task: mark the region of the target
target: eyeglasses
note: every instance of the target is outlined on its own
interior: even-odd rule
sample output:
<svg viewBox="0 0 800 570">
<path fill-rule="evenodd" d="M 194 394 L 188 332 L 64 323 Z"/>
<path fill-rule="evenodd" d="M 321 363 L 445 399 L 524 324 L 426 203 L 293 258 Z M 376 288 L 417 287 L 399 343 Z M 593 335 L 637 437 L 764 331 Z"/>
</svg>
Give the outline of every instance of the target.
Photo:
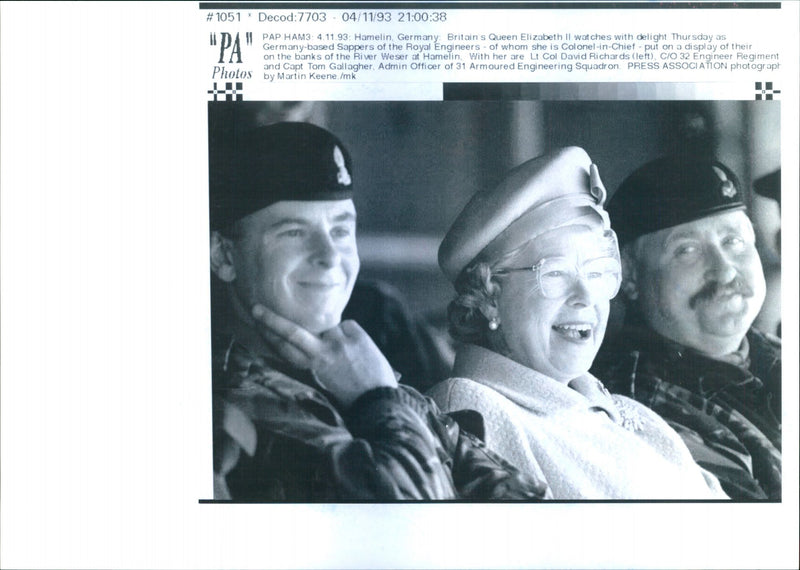
<svg viewBox="0 0 800 570">
<path fill-rule="evenodd" d="M 585 262 L 579 267 L 565 257 L 552 257 L 542 259 L 531 267 L 501 269 L 493 273 L 498 274 L 521 271 L 532 271 L 535 275 L 539 293 L 544 297 L 550 299 L 555 299 L 564 297 L 576 286 L 579 280 L 583 281 L 591 292 L 601 297 L 609 300 L 615 297 L 619 290 L 621 282 L 621 266 L 619 260 L 614 257 L 600 257 Z"/>
</svg>

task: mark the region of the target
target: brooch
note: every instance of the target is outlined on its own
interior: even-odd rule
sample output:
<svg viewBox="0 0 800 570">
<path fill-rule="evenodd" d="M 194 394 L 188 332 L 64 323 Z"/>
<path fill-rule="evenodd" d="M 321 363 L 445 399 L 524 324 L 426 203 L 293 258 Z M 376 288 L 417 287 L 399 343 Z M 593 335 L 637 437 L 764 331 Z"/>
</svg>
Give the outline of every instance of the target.
<svg viewBox="0 0 800 570">
<path fill-rule="evenodd" d="M 612 397 L 615 403 L 620 416 L 620 420 L 619 424 L 624 428 L 630 431 L 640 431 L 643 427 L 643 423 L 641 415 L 635 407 L 628 401 L 617 397 Z"/>
</svg>

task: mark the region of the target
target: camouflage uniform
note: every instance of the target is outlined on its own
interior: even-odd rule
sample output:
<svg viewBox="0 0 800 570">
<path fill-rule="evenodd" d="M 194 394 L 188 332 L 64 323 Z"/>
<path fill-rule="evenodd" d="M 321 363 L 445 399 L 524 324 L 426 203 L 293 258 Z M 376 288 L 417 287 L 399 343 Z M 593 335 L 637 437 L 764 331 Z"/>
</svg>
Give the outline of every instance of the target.
<svg viewBox="0 0 800 570">
<path fill-rule="evenodd" d="M 453 419 L 439 411 L 433 402 L 407 386 L 373 389 L 362 395 L 348 410 L 342 410 L 316 383 L 309 372 L 290 368 L 285 364 L 254 353 L 231 336 L 215 339 L 214 378 L 214 420 L 215 498 L 251 501 L 375 501 L 457 499 L 549 499 L 547 486 L 530 479 L 488 450 L 478 439 L 461 430 Z"/>
<path fill-rule="evenodd" d="M 258 261 L 233 256 L 237 222 L 279 202 L 327 202 L 353 199 L 352 161 L 343 143 L 329 131 L 311 124 L 285 122 L 243 132 L 211 133 L 209 159 L 212 292 L 214 443 L 214 472 L 215 498 L 256 501 L 386 501 L 404 499 L 532 499 L 545 497 L 547 487 L 523 475 L 485 448 L 480 441 L 460 430 L 459 425 L 411 387 L 377 388 L 366 391 L 345 411 L 318 385 L 308 371 L 296 370 L 274 359 L 254 328 L 231 315 L 225 301 L 232 292 L 248 310 L 265 295 L 240 295 L 233 283 L 248 273 L 275 278 L 287 277 L 288 268 L 272 269 L 260 255 Z M 285 255 L 316 276 L 323 275 L 332 266 L 355 278 L 355 248 L 346 247 L 347 264 L 333 263 L 317 244 L 303 242 Z M 379 344 L 402 353 L 418 339 L 394 332 L 378 338 Z M 377 330 L 398 321 L 375 320 Z M 363 296 L 355 301 L 363 313 L 366 308 Z"/>
<path fill-rule="evenodd" d="M 779 338 L 751 329 L 739 353 L 741 360 L 738 364 L 709 358 L 665 338 L 644 327 L 628 326 L 612 341 L 603 346 L 592 370 L 612 392 L 632 397 L 656 411 L 682 436 L 697 463 L 715 475 L 733 500 L 762 499 L 781 500 L 781 344 Z"/>
</svg>

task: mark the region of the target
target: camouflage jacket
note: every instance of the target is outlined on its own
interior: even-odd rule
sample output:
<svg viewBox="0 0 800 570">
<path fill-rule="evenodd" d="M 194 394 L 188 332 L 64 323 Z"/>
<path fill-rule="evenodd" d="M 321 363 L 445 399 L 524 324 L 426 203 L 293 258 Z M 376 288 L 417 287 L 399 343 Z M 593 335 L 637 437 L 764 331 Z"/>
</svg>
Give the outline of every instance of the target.
<svg viewBox="0 0 800 570">
<path fill-rule="evenodd" d="M 410 387 L 378 388 L 364 393 L 348 410 L 342 410 L 315 382 L 311 374 L 256 354 L 230 336 L 225 342 L 214 339 L 214 452 L 215 498 L 254 501 L 326 502 L 461 499 L 479 500 L 538 499 L 548 496 L 547 486 L 520 473 L 438 409 L 433 402 Z"/>
<path fill-rule="evenodd" d="M 625 327 L 612 341 L 603 345 L 592 369 L 611 391 L 634 398 L 657 412 L 682 436 L 697 463 L 716 475 L 728 495 L 735 500 L 765 499 L 781 500 L 781 344 L 779 338 L 751 329 L 746 336 L 748 358 L 740 365 L 713 359 L 664 338 L 650 330 L 637 327 Z"/>
</svg>

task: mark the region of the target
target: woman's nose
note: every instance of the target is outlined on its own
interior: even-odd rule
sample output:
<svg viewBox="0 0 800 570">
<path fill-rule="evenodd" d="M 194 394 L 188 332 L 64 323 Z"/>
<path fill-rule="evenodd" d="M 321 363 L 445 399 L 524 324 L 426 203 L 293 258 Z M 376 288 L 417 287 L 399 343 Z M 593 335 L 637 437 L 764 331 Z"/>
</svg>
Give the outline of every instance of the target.
<svg viewBox="0 0 800 570">
<path fill-rule="evenodd" d="M 571 288 L 567 302 L 572 306 L 591 306 L 595 292 L 589 283 L 588 278 L 579 274 L 576 275 Z"/>
</svg>

